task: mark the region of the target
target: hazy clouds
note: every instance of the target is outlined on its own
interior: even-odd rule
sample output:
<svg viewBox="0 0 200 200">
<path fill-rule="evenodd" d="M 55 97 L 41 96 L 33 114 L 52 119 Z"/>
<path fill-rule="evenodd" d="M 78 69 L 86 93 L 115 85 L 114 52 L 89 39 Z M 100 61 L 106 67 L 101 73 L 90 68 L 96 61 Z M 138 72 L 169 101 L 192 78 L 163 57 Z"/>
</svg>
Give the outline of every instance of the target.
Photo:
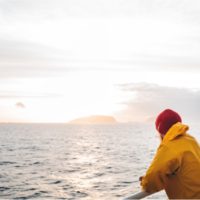
<svg viewBox="0 0 200 200">
<path fill-rule="evenodd" d="M 200 29 L 199 25 L 200 21 L 200 2 L 196 0 L 192 1 L 186 0 L 165 0 L 161 1 L 155 0 L 150 1 L 146 0 L 130 0 L 124 1 L 118 0 L 114 1 L 108 0 L 87 0 L 83 1 L 79 0 L 14 0 L 0 0 L 0 24 L 1 28 L 0 33 L 0 70 L 4 76 L 20 76 L 17 71 L 21 71 L 22 76 L 37 76 L 41 70 L 41 76 L 47 76 L 51 73 L 58 73 L 63 74 L 63 70 L 92 69 L 117 69 L 148 70 L 162 71 L 178 69 L 199 71 L 200 67 Z"/>
<path fill-rule="evenodd" d="M 167 18 L 176 17 L 176 21 L 182 15 L 184 15 L 184 19 L 190 19 L 194 21 L 199 16 L 198 9 L 200 5 L 199 0 L 193 0 L 192 2 L 188 0 L 167 0 L 163 1 L 159 0 L 154 0 L 150 1 L 146 0 L 126 0 L 128 1 L 117 0 L 114 2 L 110 0 L 87 0 L 83 1 L 79 0 L 23 0 L 1 0 L 1 10 L 4 15 L 7 16 L 11 15 L 16 16 L 16 15 L 21 16 L 26 15 L 30 17 L 46 17 L 70 16 L 81 17 L 87 16 L 91 17 L 100 16 L 130 16 L 143 15 L 141 16 L 149 15 L 156 16 L 158 15 L 162 17 L 164 16 Z"/>
<path fill-rule="evenodd" d="M 130 92 L 133 94 L 133 98 L 128 101 L 122 103 L 127 107 L 121 114 L 126 118 L 134 120 L 140 120 L 144 121 L 153 120 L 158 113 L 167 108 L 174 109 L 179 112 L 183 115 L 185 120 L 191 120 L 198 121 L 200 117 L 200 90 L 194 90 L 182 88 L 178 88 L 161 86 L 153 84 L 141 83 L 135 84 L 126 84 L 120 85 L 121 90 L 125 92 Z"/>
<path fill-rule="evenodd" d="M 120 113 L 123 117 L 131 120 L 136 112 L 135 118 L 142 119 L 151 118 L 157 112 L 166 107 L 172 107 L 192 117 L 199 117 L 198 101 L 200 100 L 199 93 L 188 89 L 175 88 L 166 86 L 184 87 L 200 89 L 200 82 L 198 76 L 200 72 L 200 4 L 198 0 L 121 0 L 38 0 L 0 0 L 0 105 L 5 106 L 6 98 L 11 100 L 13 106 L 17 102 L 23 102 L 24 98 L 29 99 L 47 97 L 52 100 L 57 92 L 62 96 L 71 96 L 72 104 L 71 108 L 78 106 L 80 102 L 74 103 L 74 94 L 81 94 L 84 86 L 81 82 L 87 83 L 85 87 L 92 88 L 96 95 L 101 94 L 100 99 L 111 93 L 117 94 L 112 101 L 117 102 L 121 99 L 125 99 L 127 89 L 133 96 L 132 100 L 124 102 L 126 110 Z M 147 82 L 152 84 L 133 84 L 121 85 L 119 91 L 112 90 L 106 93 L 108 87 L 112 88 L 121 83 L 132 82 L 132 78 L 134 83 Z M 94 95 L 88 92 L 85 101 L 80 103 L 84 108 Z M 91 83 L 83 77 L 89 77 L 89 71 L 95 71 Z M 98 72 L 105 72 L 105 76 L 100 79 Z M 69 104 L 69 98 L 61 105 Z M 108 107 L 112 107 L 111 100 L 106 98 L 110 102 Z M 120 97 L 122 89 L 125 97 Z M 107 77 L 106 84 L 103 80 Z M 94 87 L 98 85 L 98 90 Z"/>
</svg>

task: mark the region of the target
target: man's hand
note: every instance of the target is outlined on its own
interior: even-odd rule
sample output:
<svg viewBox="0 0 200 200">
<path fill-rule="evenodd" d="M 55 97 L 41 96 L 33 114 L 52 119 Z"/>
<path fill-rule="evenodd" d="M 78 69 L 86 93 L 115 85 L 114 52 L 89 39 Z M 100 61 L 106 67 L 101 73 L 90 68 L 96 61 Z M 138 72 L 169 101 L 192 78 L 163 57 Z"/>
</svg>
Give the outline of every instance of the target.
<svg viewBox="0 0 200 200">
<path fill-rule="evenodd" d="M 144 176 L 140 176 L 139 178 L 140 184 L 140 186 L 143 178 L 143 177 Z"/>
</svg>

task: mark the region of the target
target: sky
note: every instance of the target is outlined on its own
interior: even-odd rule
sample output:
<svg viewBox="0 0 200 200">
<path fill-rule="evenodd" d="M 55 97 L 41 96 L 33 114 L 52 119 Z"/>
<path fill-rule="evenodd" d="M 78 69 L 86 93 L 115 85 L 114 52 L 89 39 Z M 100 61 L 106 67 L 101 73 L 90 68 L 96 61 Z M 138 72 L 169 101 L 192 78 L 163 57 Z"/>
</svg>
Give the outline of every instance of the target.
<svg viewBox="0 0 200 200">
<path fill-rule="evenodd" d="M 0 0 L 0 112 L 0 122 L 66 122 L 76 118 L 92 115 L 112 115 L 120 122 L 139 121 L 145 122 L 155 120 L 155 116 L 165 108 L 172 108 L 181 114 L 186 121 L 198 121 L 200 114 L 199 104 L 200 96 L 200 2 L 196 0 L 84 0 Z"/>
</svg>

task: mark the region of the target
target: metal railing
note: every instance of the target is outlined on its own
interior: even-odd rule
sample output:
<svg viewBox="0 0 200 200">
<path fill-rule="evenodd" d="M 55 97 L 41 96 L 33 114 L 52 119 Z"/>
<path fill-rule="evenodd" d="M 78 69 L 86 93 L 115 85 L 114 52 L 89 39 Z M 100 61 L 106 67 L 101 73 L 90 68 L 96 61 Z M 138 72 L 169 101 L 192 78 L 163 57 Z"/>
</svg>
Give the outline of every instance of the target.
<svg viewBox="0 0 200 200">
<path fill-rule="evenodd" d="M 136 193 L 123 199 L 123 200 L 127 200 L 140 199 L 144 198 L 152 194 L 150 193 L 148 193 L 144 191 L 143 191 Z"/>
</svg>

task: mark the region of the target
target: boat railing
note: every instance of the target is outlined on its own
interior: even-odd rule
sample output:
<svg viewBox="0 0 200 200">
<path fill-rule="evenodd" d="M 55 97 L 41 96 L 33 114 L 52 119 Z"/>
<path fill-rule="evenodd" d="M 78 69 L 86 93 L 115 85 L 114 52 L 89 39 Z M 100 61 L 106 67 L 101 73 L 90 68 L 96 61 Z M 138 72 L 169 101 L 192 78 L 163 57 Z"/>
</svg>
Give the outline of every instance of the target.
<svg viewBox="0 0 200 200">
<path fill-rule="evenodd" d="M 130 196 L 124 198 L 123 200 L 127 200 L 140 199 L 144 198 L 153 194 L 149 193 L 148 193 L 144 191 L 142 191 L 137 193 L 136 193 Z"/>
</svg>

